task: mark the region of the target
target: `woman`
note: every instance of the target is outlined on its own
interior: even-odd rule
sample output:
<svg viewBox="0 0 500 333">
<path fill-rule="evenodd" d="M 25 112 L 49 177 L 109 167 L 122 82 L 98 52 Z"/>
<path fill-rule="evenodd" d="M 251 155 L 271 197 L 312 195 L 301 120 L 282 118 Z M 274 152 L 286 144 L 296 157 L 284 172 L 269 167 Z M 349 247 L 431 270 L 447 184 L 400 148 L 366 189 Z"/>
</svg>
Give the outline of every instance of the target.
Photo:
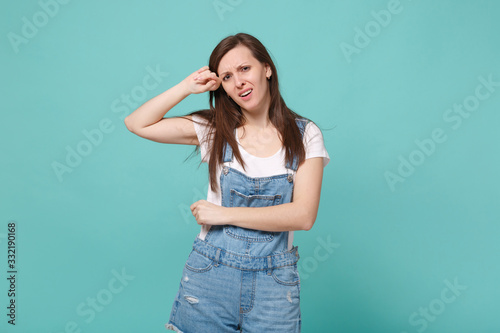
<svg viewBox="0 0 500 333">
<path fill-rule="evenodd" d="M 196 145 L 201 151 L 202 162 L 208 162 L 210 184 L 207 200 L 199 200 L 191 205 L 191 211 L 201 228 L 185 266 L 177 295 L 166 327 L 177 332 L 193 333 L 208 332 L 301 332 L 300 285 L 297 264 L 299 257 L 297 247 L 292 244 L 294 230 L 309 230 L 315 223 L 320 197 L 323 168 L 329 161 L 320 130 L 314 123 L 288 109 L 280 94 L 276 68 L 265 47 L 254 36 L 240 33 L 223 39 L 214 49 L 206 66 L 193 73 L 175 86 L 145 103 L 125 119 L 126 127 L 137 135 L 158 142 Z M 208 92 L 210 96 L 210 109 L 197 111 L 183 117 L 163 118 L 164 114 L 190 94 Z"/>
</svg>

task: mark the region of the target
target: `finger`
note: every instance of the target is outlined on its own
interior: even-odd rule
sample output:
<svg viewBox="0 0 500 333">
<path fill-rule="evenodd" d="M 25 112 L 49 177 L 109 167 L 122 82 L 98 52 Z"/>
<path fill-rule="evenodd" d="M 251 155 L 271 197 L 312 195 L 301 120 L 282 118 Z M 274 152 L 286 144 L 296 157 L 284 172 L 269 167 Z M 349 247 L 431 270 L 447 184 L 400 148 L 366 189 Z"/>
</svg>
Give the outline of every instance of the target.
<svg viewBox="0 0 500 333">
<path fill-rule="evenodd" d="M 211 72 L 210 77 L 212 79 L 217 81 L 218 82 L 222 82 L 222 79 L 217 76 L 217 74 L 213 72 Z"/>
<path fill-rule="evenodd" d="M 205 71 L 209 70 L 209 67 L 207 66 L 205 66 L 201 68 L 192 74 L 194 74 L 194 80 L 198 80 L 200 78 L 200 74 L 204 73 Z"/>
<path fill-rule="evenodd" d="M 208 88 L 214 87 L 216 85 L 216 81 L 214 80 L 209 80 L 204 86 Z"/>
<path fill-rule="evenodd" d="M 196 72 L 200 73 L 210 68 L 208 67 L 210 66 L 204 66 L 201 68 Z"/>
<path fill-rule="evenodd" d="M 201 73 L 200 73 L 194 77 L 194 80 L 197 81 L 204 81 L 210 77 L 205 73 L 207 72 L 203 72 Z"/>
<path fill-rule="evenodd" d="M 207 76 L 205 75 L 210 75 L 210 73 L 214 73 L 209 70 L 208 66 L 205 67 L 207 68 L 203 68 L 198 71 L 198 75 L 197 75 L 198 77 L 202 75 Z"/>
<path fill-rule="evenodd" d="M 203 80 L 203 76 L 199 74 L 197 75 L 193 78 L 195 82 L 196 81 L 200 81 Z"/>
</svg>

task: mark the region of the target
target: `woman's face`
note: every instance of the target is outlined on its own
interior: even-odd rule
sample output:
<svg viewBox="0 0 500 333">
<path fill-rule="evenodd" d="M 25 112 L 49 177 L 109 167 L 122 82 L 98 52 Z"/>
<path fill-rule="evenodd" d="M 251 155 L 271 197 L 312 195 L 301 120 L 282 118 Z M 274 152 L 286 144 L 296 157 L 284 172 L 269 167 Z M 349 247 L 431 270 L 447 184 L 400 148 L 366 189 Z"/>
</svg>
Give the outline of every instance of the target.
<svg viewBox="0 0 500 333">
<path fill-rule="evenodd" d="M 239 45 L 228 52 L 222 57 L 217 70 L 219 78 L 222 80 L 222 86 L 228 96 L 240 106 L 244 111 L 268 111 L 270 100 L 269 84 L 267 78 L 271 76 L 271 70 L 269 65 L 265 65 L 261 63 L 252 55 L 250 50 L 245 46 Z"/>
</svg>

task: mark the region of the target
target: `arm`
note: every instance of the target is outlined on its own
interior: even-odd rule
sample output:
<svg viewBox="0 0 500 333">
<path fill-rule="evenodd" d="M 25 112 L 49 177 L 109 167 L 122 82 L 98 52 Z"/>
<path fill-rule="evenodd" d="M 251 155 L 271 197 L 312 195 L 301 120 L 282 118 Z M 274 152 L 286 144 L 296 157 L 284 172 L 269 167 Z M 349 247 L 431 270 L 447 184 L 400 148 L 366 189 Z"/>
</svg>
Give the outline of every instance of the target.
<svg viewBox="0 0 500 333">
<path fill-rule="evenodd" d="M 192 212 L 199 224 L 229 224 L 241 227 L 266 231 L 275 231 L 310 230 L 315 222 L 319 205 L 323 172 L 323 157 L 316 157 L 305 160 L 303 164 L 299 167 L 295 176 L 295 180 L 293 198 L 292 202 L 274 206 L 264 207 L 223 207 L 215 205 L 204 200 L 197 201 L 191 207 Z"/>
<path fill-rule="evenodd" d="M 177 117 L 163 118 L 166 113 L 186 97 L 192 93 L 196 94 L 208 91 L 216 90 L 220 84 L 220 80 L 215 73 L 209 71 L 208 66 L 206 66 L 193 73 L 176 85 L 159 95 L 146 102 L 124 119 L 126 127 L 132 132 L 142 137 L 156 142 L 169 143 L 199 145 L 198 139 L 192 123 L 190 120 Z"/>
</svg>

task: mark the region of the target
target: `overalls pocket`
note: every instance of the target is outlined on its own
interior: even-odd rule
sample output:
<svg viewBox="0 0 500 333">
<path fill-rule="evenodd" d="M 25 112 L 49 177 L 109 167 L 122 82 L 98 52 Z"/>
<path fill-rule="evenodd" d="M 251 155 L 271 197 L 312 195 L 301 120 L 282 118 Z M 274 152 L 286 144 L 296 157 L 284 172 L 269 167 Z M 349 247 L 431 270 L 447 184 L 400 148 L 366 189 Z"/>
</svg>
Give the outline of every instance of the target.
<svg viewBox="0 0 500 333">
<path fill-rule="evenodd" d="M 185 264 L 185 268 L 193 272 L 200 273 L 206 272 L 210 270 L 213 266 L 213 260 L 205 256 L 194 250 L 192 250 Z"/>
<path fill-rule="evenodd" d="M 291 265 L 273 269 L 272 271 L 272 275 L 275 281 L 279 283 L 280 284 L 290 286 L 298 285 L 300 281 L 299 273 L 298 272 L 297 265 L 295 264 Z"/>
<path fill-rule="evenodd" d="M 282 196 L 280 194 L 272 195 L 245 195 L 231 188 L 230 195 L 230 207 L 264 207 L 278 205 L 281 203 Z M 269 242 L 273 240 L 276 233 L 274 232 L 264 231 L 244 228 L 228 225 L 224 227 L 226 234 L 234 238 L 246 241 L 255 242 Z"/>
<path fill-rule="evenodd" d="M 230 194 L 230 207 L 264 207 L 278 205 L 281 203 L 281 194 L 271 195 L 246 195 L 239 192 L 234 189 L 231 189 Z"/>
</svg>

